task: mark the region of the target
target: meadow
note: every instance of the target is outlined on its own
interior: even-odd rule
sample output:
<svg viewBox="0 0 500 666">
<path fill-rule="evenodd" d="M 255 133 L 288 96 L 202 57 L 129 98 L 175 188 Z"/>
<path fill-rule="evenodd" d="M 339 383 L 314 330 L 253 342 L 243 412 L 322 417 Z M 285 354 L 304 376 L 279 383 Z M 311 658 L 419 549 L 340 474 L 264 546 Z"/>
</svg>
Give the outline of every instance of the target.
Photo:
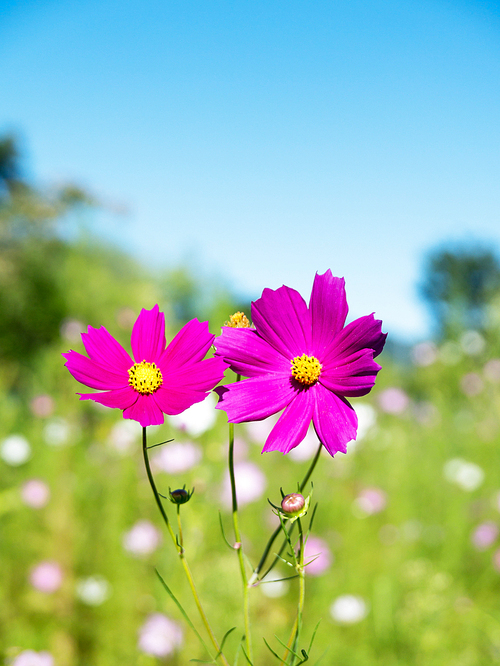
<svg viewBox="0 0 500 666">
<path fill-rule="evenodd" d="M 209 659 L 156 575 L 156 568 L 200 627 L 175 550 L 164 531 L 143 468 L 139 424 L 122 419 L 121 412 L 78 401 L 79 386 L 64 367 L 63 351 L 83 351 L 79 333 L 89 325 L 104 326 L 129 350 L 130 330 L 140 308 L 158 304 L 167 314 L 167 341 L 191 315 L 207 320 L 214 335 L 233 311 L 245 306 L 215 287 L 210 299 L 200 299 L 200 289 L 190 271 L 174 271 L 158 280 L 117 252 L 96 247 L 89 241 L 66 245 L 53 274 L 68 308 L 55 336 L 26 358 L 9 357 L 0 364 L 0 555 L 2 575 L 0 590 L 0 656 L 2 663 L 64 666 L 185 665 L 192 658 Z M 462 331 L 456 338 L 424 342 L 409 349 L 405 359 L 384 350 L 376 386 L 368 396 L 352 400 L 361 420 L 358 441 L 333 458 L 323 451 L 314 475 L 314 502 L 318 502 L 308 555 L 318 556 L 306 570 L 304 648 L 320 620 L 309 663 L 340 666 L 470 666 L 500 662 L 500 446 L 500 336 L 497 310 L 492 308 L 489 327 L 482 331 Z M 150 442 L 173 441 L 152 450 L 152 463 L 160 493 L 179 487 L 196 488 L 192 499 L 182 510 L 185 548 L 207 613 L 219 638 L 236 625 L 225 646 L 233 660 L 242 634 L 241 589 L 236 554 L 223 542 L 219 513 L 228 539 L 232 539 L 227 477 L 228 428 L 225 413 L 214 410 L 215 400 L 210 400 L 181 417 L 167 417 L 164 426 L 149 428 Z M 291 454 L 261 453 L 269 422 L 236 426 L 236 473 L 240 483 L 241 527 L 246 554 L 255 565 L 277 521 L 267 500 L 280 503 L 280 488 L 291 493 L 305 473 L 318 443 L 312 434 Z M 297 604 L 297 580 L 263 583 L 250 590 L 255 663 L 261 666 L 277 663 L 262 640 L 282 652 L 278 639 L 287 640 Z M 271 574 L 281 580 L 292 573 L 282 562 Z M 167 502 L 172 521 L 176 508 Z"/>
</svg>

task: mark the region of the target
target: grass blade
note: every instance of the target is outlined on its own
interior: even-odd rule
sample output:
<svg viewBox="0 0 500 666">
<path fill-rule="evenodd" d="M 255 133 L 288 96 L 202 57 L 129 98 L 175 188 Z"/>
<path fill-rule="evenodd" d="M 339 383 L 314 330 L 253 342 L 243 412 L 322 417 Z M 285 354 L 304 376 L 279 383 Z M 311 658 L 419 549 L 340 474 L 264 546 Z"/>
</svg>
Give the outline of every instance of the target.
<svg viewBox="0 0 500 666">
<path fill-rule="evenodd" d="M 242 644 L 241 647 L 241 648 L 244 655 L 247 661 L 247 662 L 250 666 L 254 666 L 253 663 L 250 659 L 246 653 L 246 652 L 244 648 Z"/>
<path fill-rule="evenodd" d="M 317 624 L 313 632 L 310 642 L 307 652 L 310 653 L 317 631 L 321 622 L 321 619 L 320 619 Z"/>
<path fill-rule="evenodd" d="M 263 639 L 265 644 L 269 650 L 281 663 L 286 665 L 286 661 L 281 658 L 270 646 L 265 638 Z"/>
<path fill-rule="evenodd" d="M 295 651 L 290 648 L 276 635 L 275 636 L 276 640 L 288 651 L 295 657 L 296 657 L 301 660 L 301 656 L 295 652 Z"/>
<path fill-rule="evenodd" d="M 219 520 L 222 536 L 224 540 L 228 547 L 232 550 L 234 550 L 234 546 L 230 544 L 225 535 L 222 519 L 222 516 L 220 512 L 219 513 Z"/>
<path fill-rule="evenodd" d="M 169 587 L 160 574 L 156 568 L 155 571 L 162 585 L 173 601 L 176 605 L 186 621 L 191 628 L 194 632 L 202 644 L 205 649 L 212 659 L 212 662 L 204 662 L 207 663 L 213 663 L 214 660 L 207 646 L 202 637 L 188 616 L 186 612 L 174 594 Z"/>
</svg>

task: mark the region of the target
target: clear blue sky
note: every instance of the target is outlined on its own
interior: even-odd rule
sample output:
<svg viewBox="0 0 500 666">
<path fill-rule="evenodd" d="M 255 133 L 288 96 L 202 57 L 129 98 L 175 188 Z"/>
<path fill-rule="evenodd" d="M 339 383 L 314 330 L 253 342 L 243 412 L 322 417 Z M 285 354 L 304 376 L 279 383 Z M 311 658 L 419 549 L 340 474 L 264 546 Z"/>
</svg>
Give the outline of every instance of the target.
<svg viewBox="0 0 500 666">
<path fill-rule="evenodd" d="M 200 1 L 60 0 L 0 1 L 0 132 L 14 130 L 21 134 L 31 172 L 40 183 L 75 180 L 108 202 L 129 208 L 125 216 L 107 214 L 94 223 L 102 237 L 113 240 L 154 266 L 167 266 L 187 260 L 207 274 L 219 273 L 239 292 L 256 298 L 264 287 L 293 286 L 308 296 L 315 272 L 331 268 L 335 275 L 345 275 L 352 317 L 375 311 L 393 336 L 425 337 L 429 323 L 416 289 L 426 250 L 447 240 L 484 239 L 500 248 L 500 12 L 496 3 L 470 0 L 330 0 Z"/>
</svg>

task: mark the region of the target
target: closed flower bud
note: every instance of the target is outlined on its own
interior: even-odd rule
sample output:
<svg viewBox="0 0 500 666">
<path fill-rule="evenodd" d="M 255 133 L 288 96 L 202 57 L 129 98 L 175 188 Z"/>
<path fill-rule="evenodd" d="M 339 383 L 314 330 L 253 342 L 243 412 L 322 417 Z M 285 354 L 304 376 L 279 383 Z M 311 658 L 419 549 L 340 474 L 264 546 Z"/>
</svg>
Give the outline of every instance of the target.
<svg viewBox="0 0 500 666">
<path fill-rule="evenodd" d="M 281 490 L 283 499 L 280 506 L 274 505 L 268 498 L 268 501 L 272 507 L 276 510 L 277 515 L 281 515 L 284 519 L 288 519 L 292 522 L 306 515 L 308 511 L 312 493 L 305 498 L 301 493 L 291 493 L 285 496 Z"/>
<path fill-rule="evenodd" d="M 189 501 L 194 492 L 194 488 L 191 492 L 186 491 L 185 487 L 171 491 L 169 487 L 169 498 L 172 503 L 179 505 L 186 503 Z"/>
<path fill-rule="evenodd" d="M 300 515 L 305 507 L 306 501 L 303 495 L 299 493 L 291 493 L 284 497 L 281 503 L 281 508 L 284 514 L 292 517 Z"/>
</svg>

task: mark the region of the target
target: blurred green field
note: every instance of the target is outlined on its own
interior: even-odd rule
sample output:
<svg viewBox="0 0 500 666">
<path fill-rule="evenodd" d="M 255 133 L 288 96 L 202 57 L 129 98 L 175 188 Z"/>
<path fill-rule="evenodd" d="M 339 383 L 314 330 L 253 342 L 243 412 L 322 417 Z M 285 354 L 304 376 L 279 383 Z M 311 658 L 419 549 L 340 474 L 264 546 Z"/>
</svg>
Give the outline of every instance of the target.
<svg viewBox="0 0 500 666">
<path fill-rule="evenodd" d="M 121 413 L 77 400 L 80 387 L 64 368 L 63 350 L 83 351 L 78 333 L 89 325 L 104 326 L 128 349 L 131 327 L 140 309 L 158 304 L 167 314 L 168 340 L 190 316 L 207 319 L 215 335 L 231 312 L 244 306 L 215 284 L 208 297 L 187 269 L 155 277 L 119 253 L 95 246 L 90 239 L 58 244 L 58 260 L 52 262 L 54 235 L 29 232 L 16 239 L 7 232 L 4 215 L 0 275 L 3 312 L 19 313 L 0 334 L 7 350 L 0 365 L 0 659 L 5 663 L 64 666 L 181 665 L 208 657 L 155 576 L 156 567 L 202 631 L 177 556 L 163 528 L 143 468 L 139 424 L 122 420 Z M 353 400 L 363 426 L 360 439 L 345 456 L 323 454 L 314 475 L 314 501 L 320 502 L 312 534 L 323 539 L 324 571 L 306 569 L 305 648 L 316 625 L 321 620 L 309 663 L 327 666 L 472 666 L 500 662 L 500 415 L 500 329 L 496 309 L 490 326 L 481 333 L 463 330 L 453 338 L 417 346 L 405 362 L 384 351 L 377 383 L 369 397 Z M 224 494 L 228 435 L 225 414 L 217 411 L 214 423 L 198 434 L 188 431 L 215 413 L 210 411 L 181 426 L 174 418 L 149 431 L 150 444 L 172 438 L 181 448 L 158 447 L 152 457 L 160 493 L 185 485 L 197 488 L 191 501 L 182 509 L 185 547 L 206 611 L 219 638 L 236 625 L 227 643 L 227 655 L 233 657 L 243 631 L 237 558 L 220 536 L 219 511 L 230 541 L 231 520 Z M 306 471 L 309 459 L 275 453 L 261 455 L 263 436 L 257 427 L 236 426 L 236 453 L 243 484 L 240 522 L 245 552 L 255 565 L 276 522 L 266 498 L 279 502 L 279 488 L 291 493 Z M 258 666 L 276 663 L 261 638 L 282 652 L 274 636 L 287 641 L 297 602 L 297 580 L 282 584 L 259 585 L 251 593 L 254 650 Z M 29 278 L 19 268 L 31 256 L 36 256 L 41 269 Z M 27 336 L 36 321 L 46 322 L 48 335 L 37 344 L 37 330 Z M 45 654 L 47 661 L 20 661 L 26 649 Z M 158 638 L 153 622 L 171 632 L 170 639 Z M 286 566 L 278 566 L 277 577 L 291 575 Z M 25 340 L 29 352 L 15 353 Z"/>
</svg>

